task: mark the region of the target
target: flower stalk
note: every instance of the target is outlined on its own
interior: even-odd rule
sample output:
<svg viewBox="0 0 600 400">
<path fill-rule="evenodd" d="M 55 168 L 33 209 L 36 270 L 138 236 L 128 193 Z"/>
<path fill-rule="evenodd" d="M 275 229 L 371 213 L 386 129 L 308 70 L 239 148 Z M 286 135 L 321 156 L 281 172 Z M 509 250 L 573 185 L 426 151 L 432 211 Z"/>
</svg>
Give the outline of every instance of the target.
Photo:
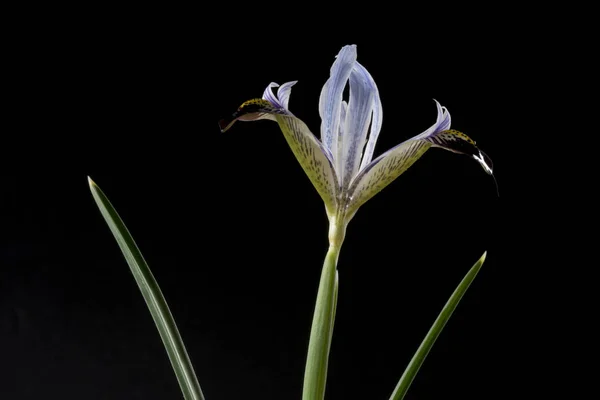
<svg viewBox="0 0 600 400">
<path fill-rule="evenodd" d="M 330 217 L 329 237 L 330 245 L 324 261 L 315 307 L 311 329 L 305 373 L 302 400 L 323 400 L 325 393 L 329 355 L 335 318 L 339 281 L 337 266 L 339 255 L 344 238 L 346 226 L 342 215 Z"/>
</svg>

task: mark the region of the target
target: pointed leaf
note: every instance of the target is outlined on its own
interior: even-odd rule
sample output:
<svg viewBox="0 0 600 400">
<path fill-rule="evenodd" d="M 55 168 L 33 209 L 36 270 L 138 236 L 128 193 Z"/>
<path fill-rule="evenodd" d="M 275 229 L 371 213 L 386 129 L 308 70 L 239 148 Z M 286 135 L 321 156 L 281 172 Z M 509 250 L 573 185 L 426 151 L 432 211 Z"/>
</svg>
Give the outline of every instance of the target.
<svg viewBox="0 0 600 400">
<path fill-rule="evenodd" d="M 485 260 L 487 251 L 482 256 L 468 272 L 449 299 L 439 315 L 435 321 L 404 372 L 389 400 L 401 400 L 403 398 L 424 361 L 435 342 L 465 293 L 476 276 Z"/>
<path fill-rule="evenodd" d="M 122 220 L 105 195 L 92 180 L 88 178 L 91 191 L 95 201 L 114 236 L 128 264 L 142 294 L 156 325 L 170 360 L 185 399 L 190 400 L 205 400 L 182 339 L 178 331 L 175 321 L 163 296 L 159 286 L 144 259 L 134 240 Z"/>
</svg>

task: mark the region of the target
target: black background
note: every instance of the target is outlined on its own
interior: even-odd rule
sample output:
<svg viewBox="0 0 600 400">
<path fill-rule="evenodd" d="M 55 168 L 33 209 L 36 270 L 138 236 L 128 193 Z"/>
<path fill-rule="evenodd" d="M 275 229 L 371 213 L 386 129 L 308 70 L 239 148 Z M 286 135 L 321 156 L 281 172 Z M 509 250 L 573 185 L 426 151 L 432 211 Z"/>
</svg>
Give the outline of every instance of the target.
<svg viewBox="0 0 600 400">
<path fill-rule="evenodd" d="M 515 250 L 526 246 L 526 233 L 515 224 L 522 206 L 515 205 L 520 190 L 512 180 L 523 152 L 509 129 L 528 117 L 522 104 L 533 100 L 529 90 L 537 79 L 529 60 L 544 58 L 544 38 L 522 27 L 519 17 L 495 24 L 484 18 L 453 23 L 439 9 L 419 18 L 408 12 L 392 21 L 372 20 L 357 9 L 352 17 L 309 16 L 295 21 L 286 13 L 245 14 L 247 10 L 225 5 L 219 10 L 40 10 L 22 17 L 9 38 L 7 83 L 11 88 L 2 145 L 0 273 L 0 363 L 4 369 L 1 399 L 180 399 L 179 388 L 157 332 L 128 267 L 89 193 L 86 176 L 91 176 L 112 201 L 132 233 L 159 283 L 180 328 L 206 399 L 300 399 L 308 336 L 321 265 L 327 248 L 327 222 L 322 202 L 298 165 L 277 126 L 269 121 L 239 123 L 222 135 L 216 122 L 249 98 L 260 97 L 269 82 L 299 81 L 293 90 L 289 108 L 319 134 L 318 98 L 336 54 L 344 44 L 358 44 L 358 60 L 369 70 L 379 87 L 385 118 L 375 155 L 429 127 L 436 120 L 434 97 L 451 111 L 452 127 L 470 135 L 493 160 L 501 196 L 497 198 L 494 181 L 471 159 L 433 148 L 407 172 L 362 207 L 349 226 L 339 263 L 340 291 L 327 388 L 328 399 L 386 399 L 442 306 L 469 268 L 487 250 L 487 261 L 428 357 L 407 395 L 408 399 L 451 397 L 480 400 L 515 391 L 538 361 L 521 353 L 520 344 L 531 336 L 522 324 L 530 306 L 522 301 L 522 267 Z M 528 35 L 513 36 L 516 26 Z M 46 11 L 60 16 L 47 20 Z"/>
</svg>

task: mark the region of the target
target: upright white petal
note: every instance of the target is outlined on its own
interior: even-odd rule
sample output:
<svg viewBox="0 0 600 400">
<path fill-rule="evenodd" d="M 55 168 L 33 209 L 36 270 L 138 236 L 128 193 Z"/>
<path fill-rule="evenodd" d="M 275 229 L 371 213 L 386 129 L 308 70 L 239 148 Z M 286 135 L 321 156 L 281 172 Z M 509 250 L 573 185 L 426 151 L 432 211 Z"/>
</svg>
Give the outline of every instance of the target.
<svg viewBox="0 0 600 400">
<path fill-rule="evenodd" d="M 343 187 L 348 187 L 350 182 L 359 170 L 361 160 L 367 137 L 368 130 L 372 120 L 373 109 L 377 92 L 377 88 L 371 76 L 364 67 L 356 62 L 349 79 L 350 84 L 348 110 L 345 122 L 345 133 L 343 139 L 343 150 L 341 159 L 337 159 L 337 170 L 341 178 Z"/>
<path fill-rule="evenodd" d="M 321 92 L 319 103 L 319 112 L 322 120 L 321 127 L 321 139 L 326 148 L 330 150 L 335 159 L 338 152 L 338 139 L 340 119 L 340 114 L 343 92 L 353 67 L 356 60 L 356 45 L 350 45 L 342 48 L 331 68 L 330 73 L 330 77 L 325 84 Z"/>
<path fill-rule="evenodd" d="M 263 97 L 262 98 L 270 102 L 274 107 L 280 106 L 279 102 L 272 89 L 276 87 L 277 87 L 281 86 L 275 82 L 271 82 L 267 87 L 263 93 Z"/>
<path fill-rule="evenodd" d="M 291 93 L 291 88 L 298 82 L 296 81 L 290 81 L 292 82 L 287 82 L 281 85 L 278 90 L 277 92 L 277 96 L 280 103 L 286 110 L 289 110 L 289 100 Z"/>
<path fill-rule="evenodd" d="M 280 85 L 275 82 L 271 82 L 267 87 L 264 92 L 262 98 L 270 102 L 274 107 L 289 111 L 288 105 L 291 93 L 291 89 L 298 81 L 290 81 L 292 82 L 287 82 L 280 86 Z M 272 89 L 278 86 L 277 95 L 274 94 Z"/>
<path fill-rule="evenodd" d="M 383 114 L 381 101 L 377 87 L 374 81 L 366 69 L 365 70 L 375 87 L 375 94 L 373 108 L 372 120 L 367 144 L 364 150 L 359 170 L 363 170 L 371 161 L 373 156 L 378 137 L 382 126 L 382 122 Z M 356 66 L 364 69 L 357 61 Z"/>
</svg>

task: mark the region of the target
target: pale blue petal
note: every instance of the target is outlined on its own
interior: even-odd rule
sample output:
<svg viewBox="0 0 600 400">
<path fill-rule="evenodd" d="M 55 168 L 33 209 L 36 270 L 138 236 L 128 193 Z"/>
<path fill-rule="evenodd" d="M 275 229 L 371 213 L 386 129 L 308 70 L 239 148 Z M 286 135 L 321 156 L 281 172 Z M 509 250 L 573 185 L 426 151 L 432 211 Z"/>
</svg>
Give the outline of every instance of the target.
<svg viewBox="0 0 600 400">
<path fill-rule="evenodd" d="M 435 102 L 438 109 L 438 118 L 437 122 L 438 126 L 437 130 L 446 130 L 450 129 L 451 123 L 451 119 L 450 114 L 447 109 L 446 107 L 441 106 L 439 102 L 438 101 L 434 99 Z"/>
<path fill-rule="evenodd" d="M 336 160 L 336 169 L 340 176 L 342 187 L 347 187 L 352 179 L 358 171 L 364 147 L 366 142 L 368 129 L 371 122 L 374 100 L 377 89 L 372 78 L 365 68 L 356 62 L 349 79 L 350 84 L 348 110 L 345 120 L 345 129 L 342 146 L 340 146 L 342 151 Z"/>
<path fill-rule="evenodd" d="M 348 104 L 344 99 L 342 102 L 342 106 L 340 114 L 340 121 L 345 121 L 346 119 L 347 112 L 348 108 Z M 339 129 L 340 133 L 339 134 L 343 136 L 345 133 L 345 124 L 341 123 L 339 125 Z"/>
<path fill-rule="evenodd" d="M 277 97 L 279 101 L 280 104 L 287 110 L 289 110 L 289 100 L 291 92 L 291 88 L 298 82 L 296 81 L 290 81 L 292 82 L 287 82 L 281 85 L 278 90 L 277 93 Z"/>
<path fill-rule="evenodd" d="M 271 82 L 267 87 L 264 92 L 262 98 L 268 101 L 274 106 L 280 108 L 284 108 L 280 103 L 276 96 L 274 94 L 272 88 L 279 87 L 279 84 L 275 83 L 276 82 Z"/>
<path fill-rule="evenodd" d="M 381 129 L 383 116 L 382 105 L 378 89 L 369 73 L 365 70 L 373 82 L 376 90 L 374 99 L 372 119 L 368 141 L 364 152 L 359 170 L 363 169 L 371 162 L 378 137 Z M 359 63 L 356 64 L 363 68 Z"/>
<path fill-rule="evenodd" d="M 325 84 L 321 92 L 319 104 L 319 112 L 322 120 L 321 127 L 321 139 L 326 148 L 328 148 L 336 158 L 337 152 L 341 105 L 343 92 L 356 60 L 356 45 L 350 45 L 342 48 L 331 68 L 330 73 L 330 77 Z"/>
<path fill-rule="evenodd" d="M 436 104 L 437 114 L 436 123 L 431 126 L 430 128 L 418 135 L 411 139 L 425 139 L 430 136 L 438 132 L 449 129 L 451 120 L 450 114 L 446 108 L 440 105 L 440 103 L 434 100 Z"/>
</svg>

